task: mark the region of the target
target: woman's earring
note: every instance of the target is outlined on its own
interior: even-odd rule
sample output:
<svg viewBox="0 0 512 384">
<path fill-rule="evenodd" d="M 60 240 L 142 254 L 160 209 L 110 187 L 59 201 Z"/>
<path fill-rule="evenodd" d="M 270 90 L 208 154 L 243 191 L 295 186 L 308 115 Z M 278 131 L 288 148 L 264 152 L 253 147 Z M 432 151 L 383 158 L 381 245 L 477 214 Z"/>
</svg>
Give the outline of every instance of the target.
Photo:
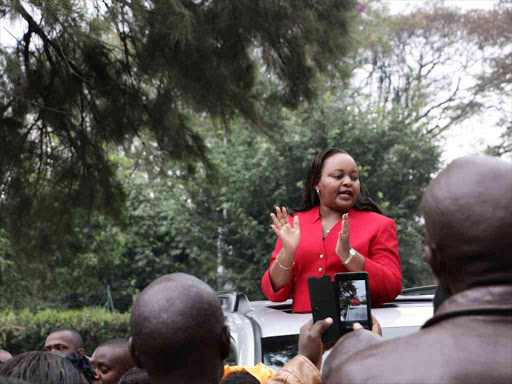
<svg viewBox="0 0 512 384">
<path fill-rule="evenodd" d="M 320 191 L 318 188 L 316 191 L 318 195 L 320 195 Z"/>
</svg>

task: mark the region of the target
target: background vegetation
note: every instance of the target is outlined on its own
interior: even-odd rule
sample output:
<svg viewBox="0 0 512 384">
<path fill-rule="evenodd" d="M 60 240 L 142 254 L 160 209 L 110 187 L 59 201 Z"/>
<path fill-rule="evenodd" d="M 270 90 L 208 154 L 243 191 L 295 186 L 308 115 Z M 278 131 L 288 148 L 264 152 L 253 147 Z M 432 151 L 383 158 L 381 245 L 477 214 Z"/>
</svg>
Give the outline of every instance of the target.
<svg viewBox="0 0 512 384">
<path fill-rule="evenodd" d="M 489 153 L 499 156 L 512 152 L 510 106 L 512 51 L 512 8 L 503 2 L 493 10 L 467 12 L 435 5 L 404 15 L 390 15 L 383 6 L 371 3 L 361 8 L 353 1 L 280 2 L 232 1 L 194 2 L 186 1 L 104 2 L 89 9 L 81 1 L 54 1 L 0 2 L 0 17 L 19 17 L 27 23 L 25 33 L 14 48 L 0 47 L 0 307 L 6 311 L 0 318 L 0 346 L 9 339 L 14 353 L 26 346 L 39 350 L 43 334 L 55 325 L 73 326 L 86 334 L 88 344 L 101 340 L 103 329 L 120 336 L 127 329 L 126 318 L 97 310 L 57 313 L 63 310 L 105 305 L 109 285 L 116 311 L 128 311 L 136 294 L 159 275 L 179 271 L 194 274 L 216 288 L 242 290 L 252 299 L 261 299 L 260 280 L 276 241 L 268 217 L 275 205 L 299 206 L 306 171 L 315 153 L 330 145 L 346 149 L 357 160 L 367 191 L 397 223 L 405 287 L 435 282 L 423 260 L 423 228 L 417 207 L 425 187 L 441 166 L 443 134 L 455 125 L 491 109 L 504 130 L 502 143 L 488 148 Z"/>
<path fill-rule="evenodd" d="M 66 311 L 46 310 L 35 313 L 25 310 L 14 313 L 6 311 L 0 312 L 0 346 L 14 355 L 26 351 L 43 350 L 46 338 L 53 329 L 65 327 L 70 327 L 75 329 L 83 336 L 85 353 L 91 356 L 97 346 L 107 340 L 117 338 L 127 338 L 129 334 L 129 314 L 112 313 L 100 308 L 86 308 L 79 310 L 70 310 Z"/>
</svg>

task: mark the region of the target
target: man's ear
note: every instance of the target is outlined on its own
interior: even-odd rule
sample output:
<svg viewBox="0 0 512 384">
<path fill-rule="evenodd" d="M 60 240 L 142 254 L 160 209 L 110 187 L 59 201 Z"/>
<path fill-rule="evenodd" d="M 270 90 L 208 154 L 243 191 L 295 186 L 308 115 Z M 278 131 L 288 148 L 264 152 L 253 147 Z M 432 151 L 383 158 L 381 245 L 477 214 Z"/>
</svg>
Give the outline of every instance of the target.
<svg viewBox="0 0 512 384">
<path fill-rule="evenodd" d="M 230 353 L 231 348 L 230 337 L 230 331 L 229 326 L 225 325 L 224 325 L 221 332 L 220 343 L 221 360 L 226 360 L 228 357 Z"/>
<path fill-rule="evenodd" d="M 138 356 L 137 355 L 137 351 L 136 351 L 132 341 L 132 337 L 131 336 L 128 340 L 129 344 L 129 350 L 133 361 L 138 368 L 144 369 L 143 365 L 142 365 Z"/>
<path fill-rule="evenodd" d="M 425 259 L 431 268 L 433 273 L 438 279 L 443 276 L 444 268 L 444 264 L 435 244 L 430 241 L 427 234 L 426 242 L 427 240 L 427 244 L 425 247 L 426 257 Z"/>
</svg>

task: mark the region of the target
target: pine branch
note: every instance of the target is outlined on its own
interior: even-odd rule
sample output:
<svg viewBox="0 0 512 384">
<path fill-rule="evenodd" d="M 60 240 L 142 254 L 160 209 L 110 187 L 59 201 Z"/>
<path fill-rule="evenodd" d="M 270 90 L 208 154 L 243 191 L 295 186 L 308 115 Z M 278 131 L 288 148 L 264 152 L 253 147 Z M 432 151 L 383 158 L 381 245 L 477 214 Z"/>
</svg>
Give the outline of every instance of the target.
<svg viewBox="0 0 512 384">
<path fill-rule="evenodd" d="M 79 68 L 65 56 L 62 49 L 56 42 L 49 38 L 39 25 L 20 3 L 18 3 L 18 9 L 22 17 L 26 20 L 29 25 L 29 31 L 31 30 L 39 36 L 43 40 L 45 51 L 52 67 L 55 68 L 54 64 L 51 60 L 51 56 L 47 50 L 49 45 L 57 54 L 69 67 L 75 74 L 83 80 L 86 81 L 85 76 L 81 72 Z"/>
</svg>

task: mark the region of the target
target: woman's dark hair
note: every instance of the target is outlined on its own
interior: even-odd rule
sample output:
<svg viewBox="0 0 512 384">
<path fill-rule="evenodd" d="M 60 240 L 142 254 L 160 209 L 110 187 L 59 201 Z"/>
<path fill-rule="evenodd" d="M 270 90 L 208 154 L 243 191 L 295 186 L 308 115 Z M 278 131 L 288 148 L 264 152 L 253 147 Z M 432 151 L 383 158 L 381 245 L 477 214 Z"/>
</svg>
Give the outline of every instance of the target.
<svg viewBox="0 0 512 384">
<path fill-rule="evenodd" d="M 249 372 L 243 371 L 238 371 L 240 372 L 235 372 L 231 373 L 225 378 L 222 380 L 220 384 L 260 384 L 260 381 L 251 374 Z"/>
<path fill-rule="evenodd" d="M 93 384 L 96 375 L 95 368 L 86 356 L 78 352 L 73 352 L 75 353 L 64 355 L 60 355 L 65 358 L 72 363 L 74 367 L 78 369 L 84 376 L 89 384 Z"/>
<path fill-rule="evenodd" d="M 18 379 L 8 377 L 4 377 L 0 376 L 0 384 L 32 384 L 25 381 Z M 0 365 L 1 367 L 1 363 Z"/>
<path fill-rule="evenodd" d="M 326 160 L 333 155 L 341 153 L 350 156 L 347 151 L 337 148 L 328 148 L 323 150 L 315 156 L 309 168 L 304 187 L 304 192 L 302 206 L 294 211 L 299 212 L 307 211 L 320 204 L 320 201 L 317 193 L 315 187 L 320 180 L 323 167 Z M 353 208 L 359 211 L 369 211 L 383 214 L 380 208 L 369 196 L 369 194 L 362 182 L 360 182 L 361 187 L 359 196 Z"/>
<path fill-rule="evenodd" d="M 5 362 L 0 369 L 0 376 L 15 378 L 27 381 L 33 384 L 88 384 L 85 378 L 79 370 L 73 366 L 73 364 L 65 358 L 49 352 L 28 352 L 20 354 Z"/>
</svg>

